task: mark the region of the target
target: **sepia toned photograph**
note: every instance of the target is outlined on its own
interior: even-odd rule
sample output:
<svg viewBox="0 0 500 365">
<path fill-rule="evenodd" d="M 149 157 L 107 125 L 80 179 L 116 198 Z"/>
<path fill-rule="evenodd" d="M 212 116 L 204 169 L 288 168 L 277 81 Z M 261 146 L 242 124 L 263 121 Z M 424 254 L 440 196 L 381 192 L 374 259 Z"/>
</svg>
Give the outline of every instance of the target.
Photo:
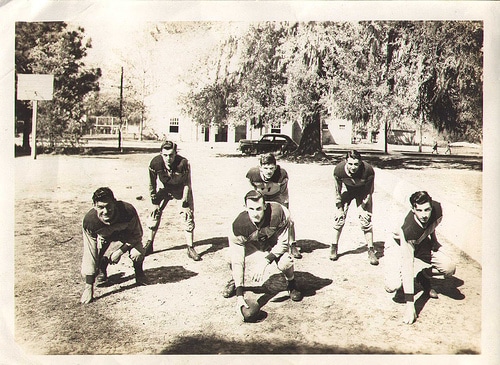
<svg viewBox="0 0 500 365">
<path fill-rule="evenodd" d="M 490 290 L 498 279 L 494 265 L 499 252 L 487 245 L 498 220 L 491 188 L 497 176 L 491 161 L 494 114 L 490 90 L 493 15 L 500 9 L 485 1 L 473 11 L 465 2 L 404 3 L 366 2 L 137 2 L 49 2 L 35 10 L 33 2 L 9 2 L 0 7 L 10 17 L 7 65 L 4 123 L 9 125 L 4 192 L 12 205 L 4 252 L 11 291 L 5 289 L 2 344 L 6 344 L 5 363 L 120 363 L 124 362 L 233 363 L 262 361 L 272 363 L 416 363 L 435 354 L 443 363 L 494 364 L 491 333 L 498 333 L 497 293 Z M 395 11 L 381 10 L 375 3 L 390 5 Z"/>
</svg>

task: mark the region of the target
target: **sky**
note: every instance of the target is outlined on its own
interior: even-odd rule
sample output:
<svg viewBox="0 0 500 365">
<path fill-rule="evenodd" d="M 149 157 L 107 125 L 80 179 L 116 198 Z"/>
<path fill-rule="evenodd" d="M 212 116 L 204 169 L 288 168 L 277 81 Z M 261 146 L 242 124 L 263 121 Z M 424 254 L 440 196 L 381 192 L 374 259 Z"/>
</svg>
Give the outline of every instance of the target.
<svg viewBox="0 0 500 365">
<path fill-rule="evenodd" d="M 189 72 L 193 64 L 208 54 L 212 54 L 215 46 L 232 32 L 241 28 L 242 24 L 217 23 L 201 26 L 202 22 L 189 22 L 177 23 L 156 21 L 152 22 L 139 21 L 127 23 L 126 28 L 121 21 L 99 22 L 92 20 L 82 20 L 68 23 L 72 26 L 84 27 L 86 36 L 92 40 L 92 45 L 85 60 L 85 64 L 90 67 L 100 67 L 103 73 L 100 82 L 102 92 L 116 93 L 119 97 L 120 71 L 123 66 L 125 80 L 135 75 L 140 80 L 144 79 L 149 91 L 146 100 L 150 117 L 147 125 L 157 131 L 165 126 L 165 119 L 172 117 L 179 117 L 178 95 L 187 91 L 185 82 L 198 75 L 193 75 Z M 170 28 L 175 24 L 175 31 Z"/>
</svg>

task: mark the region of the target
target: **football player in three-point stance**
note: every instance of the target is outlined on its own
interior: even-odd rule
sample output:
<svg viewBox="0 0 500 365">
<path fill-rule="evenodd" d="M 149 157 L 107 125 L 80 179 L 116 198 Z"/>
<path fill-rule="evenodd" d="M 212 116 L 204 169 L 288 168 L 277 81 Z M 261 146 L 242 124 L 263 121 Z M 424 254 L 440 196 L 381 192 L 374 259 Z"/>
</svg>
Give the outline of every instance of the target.
<svg viewBox="0 0 500 365">
<path fill-rule="evenodd" d="M 248 307 L 244 297 L 245 272 L 250 272 L 252 281 L 262 283 L 268 266 L 275 263 L 280 271 L 284 273 L 287 283 L 287 289 L 292 300 L 297 301 L 302 300 L 302 293 L 298 290 L 294 275 L 294 266 L 293 257 L 289 252 L 289 213 L 286 207 L 276 202 L 266 202 L 263 195 L 259 191 L 251 190 L 245 196 L 245 210 L 238 215 L 233 223 L 229 238 L 229 250 L 231 262 L 232 279 L 226 285 L 222 295 L 227 298 L 237 294 L 237 311 L 240 312 L 242 306 Z"/>
<path fill-rule="evenodd" d="M 107 279 L 107 264 L 117 264 L 124 253 L 128 253 L 134 267 L 136 283 L 140 285 L 146 285 L 147 281 L 143 271 L 144 249 L 142 245 L 143 230 L 136 210 L 131 204 L 116 200 L 112 191 L 105 186 L 96 190 L 93 195 L 93 207 L 85 216 L 82 223 L 83 237 L 83 252 L 81 272 L 85 279 L 85 287 L 81 299 L 81 304 L 87 304 L 93 300 L 94 288 L 94 283 L 103 284 Z M 113 250 L 112 242 L 120 242 L 122 246 Z"/>
<path fill-rule="evenodd" d="M 416 273 L 416 279 L 423 289 L 423 295 L 437 299 L 439 294 L 431 287 L 430 277 L 435 276 L 451 277 L 455 272 L 456 266 L 445 252 L 437 239 L 435 231 L 443 217 L 441 204 L 433 200 L 426 191 L 417 191 L 410 197 L 411 211 L 407 214 L 401 227 L 397 229 L 385 243 L 384 252 L 384 260 L 386 269 L 385 288 L 388 293 L 396 292 L 396 296 L 401 296 L 401 288 L 403 289 L 406 306 L 403 322 L 409 324 L 414 323 L 417 317 L 414 302 L 414 278 Z"/>
</svg>

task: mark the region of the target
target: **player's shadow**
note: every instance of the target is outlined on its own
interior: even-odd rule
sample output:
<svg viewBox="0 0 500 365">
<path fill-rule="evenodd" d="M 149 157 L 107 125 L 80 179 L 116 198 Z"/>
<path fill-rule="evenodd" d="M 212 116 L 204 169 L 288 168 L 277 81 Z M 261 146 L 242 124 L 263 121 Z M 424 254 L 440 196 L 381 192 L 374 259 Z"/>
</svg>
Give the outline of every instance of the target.
<svg viewBox="0 0 500 365">
<path fill-rule="evenodd" d="M 105 283 L 95 285 L 98 287 L 109 287 L 129 281 L 132 276 L 125 276 L 125 272 L 120 272 L 113 274 L 108 276 L 108 277 Z"/>
<path fill-rule="evenodd" d="M 213 237 L 215 238 L 210 238 L 202 240 L 197 241 L 194 243 L 194 247 L 199 247 L 198 253 L 202 257 L 208 254 L 217 252 L 227 247 L 229 247 L 228 238 L 226 237 Z M 208 245 L 210 246 L 202 252 L 201 247 Z"/>
<path fill-rule="evenodd" d="M 465 296 L 458 288 L 464 284 L 464 280 L 452 276 L 452 277 L 441 279 L 431 279 L 431 284 L 434 289 L 440 294 L 444 295 L 452 299 L 461 300 L 465 299 Z"/>
<path fill-rule="evenodd" d="M 453 276 L 453 277 L 442 279 L 431 279 L 431 284 L 433 289 L 440 295 L 444 295 L 456 300 L 461 300 L 465 299 L 465 295 L 461 293 L 458 287 L 463 285 L 464 281 L 460 279 Z M 415 302 L 415 308 L 417 315 L 421 312 L 428 300 L 430 299 L 429 296 L 421 294 Z M 422 291 L 421 285 L 417 284 L 416 283 L 417 293 Z"/>
<path fill-rule="evenodd" d="M 376 257 L 380 259 L 380 258 L 384 257 L 384 252 L 385 242 L 383 241 L 375 241 L 373 243 L 375 251 Z"/>
<path fill-rule="evenodd" d="M 340 258 L 340 257 L 348 255 L 352 255 L 364 253 L 368 251 L 368 248 L 366 244 L 365 244 L 354 249 L 338 253 L 338 257 Z M 377 241 L 373 243 L 375 251 L 376 258 L 380 258 L 384 256 L 384 242 L 382 241 Z"/>
<path fill-rule="evenodd" d="M 258 298 L 258 302 L 261 307 L 268 303 L 269 301 L 278 302 L 289 300 L 289 296 L 287 292 L 287 282 L 283 274 L 272 274 L 263 284 L 262 286 L 252 287 L 246 287 L 245 289 L 253 292 L 257 294 L 264 294 Z M 319 290 L 331 284 L 334 280 L 319 277 L 307 272 L 295 272 L 295 278 L 298 288 L 302 293 L 304 297 L 314 296 L 317 290 Z M 276 296 L 281 293 L 285 295 Z"/>
<path fill-rule="evenodd" d="M 202 257 L 207 254 L 216 252 L 224 248 L 229 246 L 227 237 L 214 237 L 206 239 L 197 241 L 193 243 L 193 247 L 198 248 L 197 251 L 201 258 Z M 182 250 L 186 249 L 186 245 L 185 244 L 169 247 L 164 249 L 156 250 L 150 255 L 152 255 L 163 252 L 169 251 Z M 211 245 L 203 251 L 200 251 L 200 246 Z"/>
<path fill-rule="evenodd" d="M 170 283 L 174 283 L 191 278 L 198 275 L 198 273 L 188 270 L 187 270 L 182 266 L 162 266 L 149 269 L 144 271 L 148 281 L 148 285 L 163 284 Z"/>
<path fill-rule="evenodd" d="M 312 253 L 314 250 L 319 249 L 324 249 L 329 247 L 329 245 L 313 240 L 308 239 L 304 239 L 302 240 L 298 240 L 297 239 L 296 244 L 300 249 L 301 253 Z"/>
<path fill-rule="evenodd" d="M 181 266 L 163 266 L 150 269 L 144 270 L 149 285 L 172 283 L 179 282 L 183 280 L 186 280 L 199 274 L 198 273 L 188 270 Z M 121 286 L 118 288 L 105 293 L 99 296 L 94 297 L 94 300 L 101 299 L 111 295 L 115 294 L 137 287 L 135 280 L 135 275 L 126 275 L 122 272 L 121 272 L 108 276 L 108 279 L 104 285 L 99 285 L 99 287 L 111 287 L 118 284 L 122 284 L 132 280 L 132 284 Z"/>
</svg>

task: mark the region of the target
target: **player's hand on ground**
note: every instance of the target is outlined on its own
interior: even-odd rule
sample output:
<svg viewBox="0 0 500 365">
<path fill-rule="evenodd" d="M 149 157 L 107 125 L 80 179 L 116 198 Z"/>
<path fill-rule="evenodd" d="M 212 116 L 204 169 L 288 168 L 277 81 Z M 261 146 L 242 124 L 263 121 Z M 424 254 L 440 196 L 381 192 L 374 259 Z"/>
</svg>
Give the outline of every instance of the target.
<svg viewBox="0 0 500 365">
<path fill-rule="evenodd" d="M 110 262 L 111 264 L 115 264 L 118 263 L 123 253 L 122 251 L 118 249 L 113 252 L 110 257 Z"/>
<path fill-rule="evenodd" d="M 403 317 L 403 323 L 408 324 L 413 324 L 416 320 L 417 317 L 415 307 L 413 302 L 407 302 L 406 305 L 405 313 Z"/>
<path fill-rule="evenodd" d="M 252 276 L 252 280 L 258 283 L 261 283 L 264 277 L 265 272 L 268 265 L 269 265 L 268 261 L 264 258 L 262 258 L 262 260 L 257 264 L 256 265 L 255 270 Z"/>
<path fill-rule="evenodd" d="M 247 308 L 249 308 L 249 307 L 244 298 L 244 296 L 237 296 L 236 311 L 237 314 L 239 318 L 243 321 L 244 321 L 244 318 L 241 309 L 243 306 Z"/>
<path fill-rule="evenodd" d="M 87 304 L 91 302 L 93 298 L 93 284 L 85 284 L 84 290 L 81 297 L 81 300 L 80 300 L 82 304 Z"/>
<path fill-rule="evenodd" d="M 141 260 L 143 258 L 143 254 L 138 250 L 134 247 L 135 248 L 132 248 L 130 252 L 130 256 L 131 260 L 136 262 Z"/>
</svg>

